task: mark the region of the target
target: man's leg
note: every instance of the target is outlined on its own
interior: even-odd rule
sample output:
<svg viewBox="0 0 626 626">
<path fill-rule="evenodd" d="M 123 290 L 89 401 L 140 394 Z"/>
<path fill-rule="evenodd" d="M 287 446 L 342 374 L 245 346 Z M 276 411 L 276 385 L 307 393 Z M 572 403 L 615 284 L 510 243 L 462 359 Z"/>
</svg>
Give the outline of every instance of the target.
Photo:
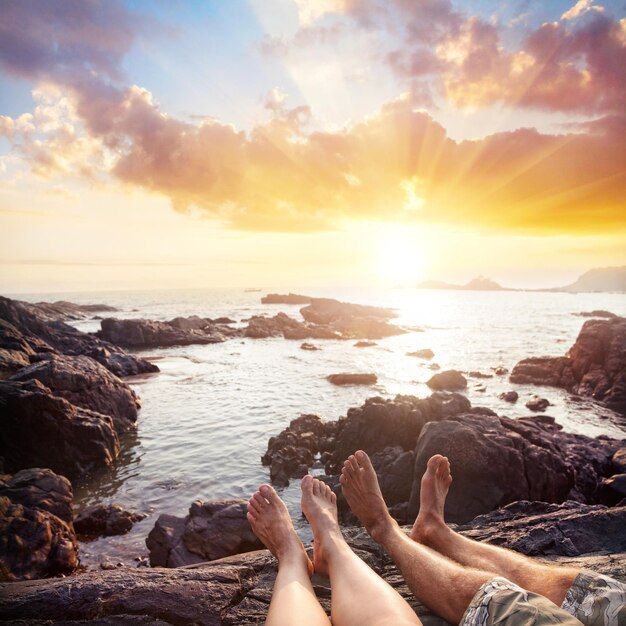
<svg viewBox="0 0 626 626">
<path fill-rule="evenodd" d="M 262 485 L 249 501 L 247 517 L 256 535 L 278 560 L 278 573 L 275 581 L 270 605 L 266 621 L 266 626 L 292 626 L 297 623 L 306 626 L 330 626 L 330 621 L 316 598 L 310 579 L 313 569 L 312 565 L 294 529 L 288 512 L 283 502 L 270 485 Z"/>
<path fill-rule="evenodd" d="M 476 559 L 468 558 L 461 564 L 450 559 L 406 536 L 389 514 L 380 490 L 375 472 L 367 455 L 360 451 L 346 461 L 340 478 L 344 494 L 352 510 L 362 522 L 372 537 L 385 548 L 402 572 L 409 587 L 433 611 L 452 623 L 458 623 L 479 588 L 485 583 L 499 575 L 509 577 L 506 572 L 494 570 L 492 561 L 482 560 L 478 569 L 467 566 L 476 564 Z M 546 594 L 539 589 L 540 596 Z M 569 616 L 564 613 L 563 620 Z M 509 566 L 508 571 L 515 569 Z M 513 557 L 519 556 L 512 552 Z M 447 492 L 447 486 L 442 490 Z"/>
<path fill-rule="evenodd" d="M 422 478 L 421 485 L 419 514 L 410 533 L 411 538 L 462 564 L 492 571 L 514 582 L 524 588 L 547 597 L 559 606 L 563 603 L 566 593 L 581 570 L 545 564 L 508 549 L 474 541 L 455 532 L 446 525 L 444 519 L 444 509 L 446 497 L 452 480 L 448 458 L 436 454 L 429 460 L 426 471 Z"/>
<path fill-rule="evenodd" d="M 345 541 L 340 531 L 337 519 L 336 497 L 329 487 L 320 481 L 306 475 L 302 481 L 302 510 L 312 526 L 314 538 L 314 561 L 315 571 L 329 576 L 331 584 L 331 606 L 332 622 L 334 626 L 400 626 L 421 625 L 420 621 L 412 609 L 398 593 L 363 562 L 351 549 Z"/>
</svg>

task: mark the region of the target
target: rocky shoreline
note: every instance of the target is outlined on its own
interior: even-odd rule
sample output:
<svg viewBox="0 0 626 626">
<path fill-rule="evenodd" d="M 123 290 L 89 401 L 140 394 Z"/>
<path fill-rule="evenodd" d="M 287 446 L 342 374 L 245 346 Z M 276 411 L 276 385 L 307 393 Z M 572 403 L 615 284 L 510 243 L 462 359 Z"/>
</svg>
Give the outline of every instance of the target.
<svg viewBox="0 0 626 626">
<path fill-rule="evenodd" d="M 263 619 L 269 602 L 276 563 L 254 537 L 245 518 L 244 500 L 193 502 L 186 517 L 161 515 L 147 539 L 152 570 L 129 568 L 75 575 L 63 580 L 32 580 L 75 573 L 79 567 L 79 539 L 127 532 L 143 515 L 114 505 L 92 508 L 74 520 L 71 479 L 115 463 L 120 451 L 119 436 L 135 429 L 140 400 L 122 377 L 159 371 L 155 364 L 125 351 L 167 346 L 217 343 L 236 338 L 359 339 L 356 345 L 372 345 L 372 341 L 408 331 L 389 322 L 395 315 L 391 310 L 305 296 L 270 294 L 266 302 L 303 305 L 301 322 L 281 312 L 272 317 L 256 316 L 238 323 L 229 318 L 177 318 L 171 321 L 103 319 L 98 334 L 82 333 L 64 322 L 112 311 L 107 305 L 80 306 L 65 302 L 29 304 L 0 297 L 0 454 L 6 474 L 0 476 L 0 580 L 8 581 L 0 587 L 0 620 L 28 624 L 94 621 L 98 623 L 251 624 Z M 510 547 L 523 553 L 583 564 L 626 580 L 626 489 L 626 440 L 568 434 L 548 415 L 511 419 L 474 405 L 458 391 L 468 387 L 464 374 L 451 369 L 434 375 L 427 384 L 434 390 L 430 397 L 397 396 L 393 399 L 373 397 L 335 421 L 324 421 L 317 415 L 302 415 L 269 441 L 263 461 L 277 487 L 303 475 L 317 462 L 325 466 L 325 479 L 339 495 L 338 474 L 343 459 L 360 447 L 371 455 L 391 512 L 401 524 L 409 523 L 418 511 L 420 478 L 428 458 L 436 452 L 449 456 L 456 476 L 446 507 L 446 517 L 470 537 Z M 572 349 L 563 357 L 523 360 L 511 372 L 510 382 L 560 386 L 626 414 L 626 318 L 607 316 L 586 321 Z M 340 512 L 352 546 L 406 597 L 410 596 L 393 565 L 354 525 L 355 521 L 340 497 Z M 335 384 L 375 383 L 375 373 L 329 375 Z M 316 581 L 316 591 L 327 609 L 329 596 L 327 581 Z M 413 601 L 425 624 L 444 624 Z M 507 374 L 496 369 L 493 374 L 465 373 L 472 379 Z M 420 350 L 410 356 L 432 359 L 431 350 Z M 172 595 L 160 593 L 165 585 Z"/>
</svg>

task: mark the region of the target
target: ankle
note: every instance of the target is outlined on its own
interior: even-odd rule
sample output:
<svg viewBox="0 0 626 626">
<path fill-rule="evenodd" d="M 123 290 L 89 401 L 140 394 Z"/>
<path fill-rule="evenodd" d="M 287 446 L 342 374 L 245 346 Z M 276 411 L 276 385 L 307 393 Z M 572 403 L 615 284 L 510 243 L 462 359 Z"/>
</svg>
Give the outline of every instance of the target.
<svg viewBox="0 0 626 626">
<path fill-rule="evenodd" d="M 373 540 L 382 545 L 396 532 L 399 531 L 399 525 L 388 513 L 379 519 L 368 531 Z"/>
</svg>

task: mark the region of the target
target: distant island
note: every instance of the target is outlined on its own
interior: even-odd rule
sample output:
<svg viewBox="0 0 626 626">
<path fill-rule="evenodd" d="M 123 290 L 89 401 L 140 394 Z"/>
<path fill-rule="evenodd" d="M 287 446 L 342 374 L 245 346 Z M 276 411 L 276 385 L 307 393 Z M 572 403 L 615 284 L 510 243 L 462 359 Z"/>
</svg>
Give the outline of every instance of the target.
<svg viewBox="0 0 626 626">
<path fill-rule="evenodd" d="M 577 280 L 569 285 L 560 287 L 537 289 L 518 289 L 505 287 L 490 279 L 481 275 L 471 280 L 464 285 L 458 285 L 436 280 L 428 280 L 416 285 L 420 289 L 435 289 L 481 291 L 531 291 L 554 292 L 567 292 L 571 293 L 584 292 L 617 292 L 626 293 L 626 266 L 619 267 L 597 268 L 588 271 L 580 276 Z"/>
</svg>

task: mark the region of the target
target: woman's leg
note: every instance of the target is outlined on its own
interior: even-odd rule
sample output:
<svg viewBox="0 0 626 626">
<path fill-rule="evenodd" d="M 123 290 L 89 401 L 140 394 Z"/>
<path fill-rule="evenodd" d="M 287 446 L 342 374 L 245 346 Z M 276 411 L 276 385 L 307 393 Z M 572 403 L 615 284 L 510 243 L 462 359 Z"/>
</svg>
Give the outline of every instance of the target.
<svg viewBox="0 0 626 626">
<path fill-rule="evenodd" d="M 302 481 L 302 509 L 310 523 L 314 534 L 314 559 L 315 571 L 329 576 L 331 584 L 331 609 L 333 626 L 390 626 L 421 625 L 419 619 L 405 600 L 389 585 L 363 562 L 351 549 L 345 541 L 340 531 L 337 519 L 336 497 L 329 487 L 320 481 L 306 475 Z"/>
<path fill-rule="evenodd" d="M 278 560 L 278 572 L 274 585 L 272 597 L 266 621 L 266 626 L 330 626 L 330 621 L 316 598 L 311 582 L 312 565 L 299 538 L 296 534 L 286 506 L 271 486 L 263 484 L 249 500 L 247 517 L 256 535 Z"/>
</svg>

